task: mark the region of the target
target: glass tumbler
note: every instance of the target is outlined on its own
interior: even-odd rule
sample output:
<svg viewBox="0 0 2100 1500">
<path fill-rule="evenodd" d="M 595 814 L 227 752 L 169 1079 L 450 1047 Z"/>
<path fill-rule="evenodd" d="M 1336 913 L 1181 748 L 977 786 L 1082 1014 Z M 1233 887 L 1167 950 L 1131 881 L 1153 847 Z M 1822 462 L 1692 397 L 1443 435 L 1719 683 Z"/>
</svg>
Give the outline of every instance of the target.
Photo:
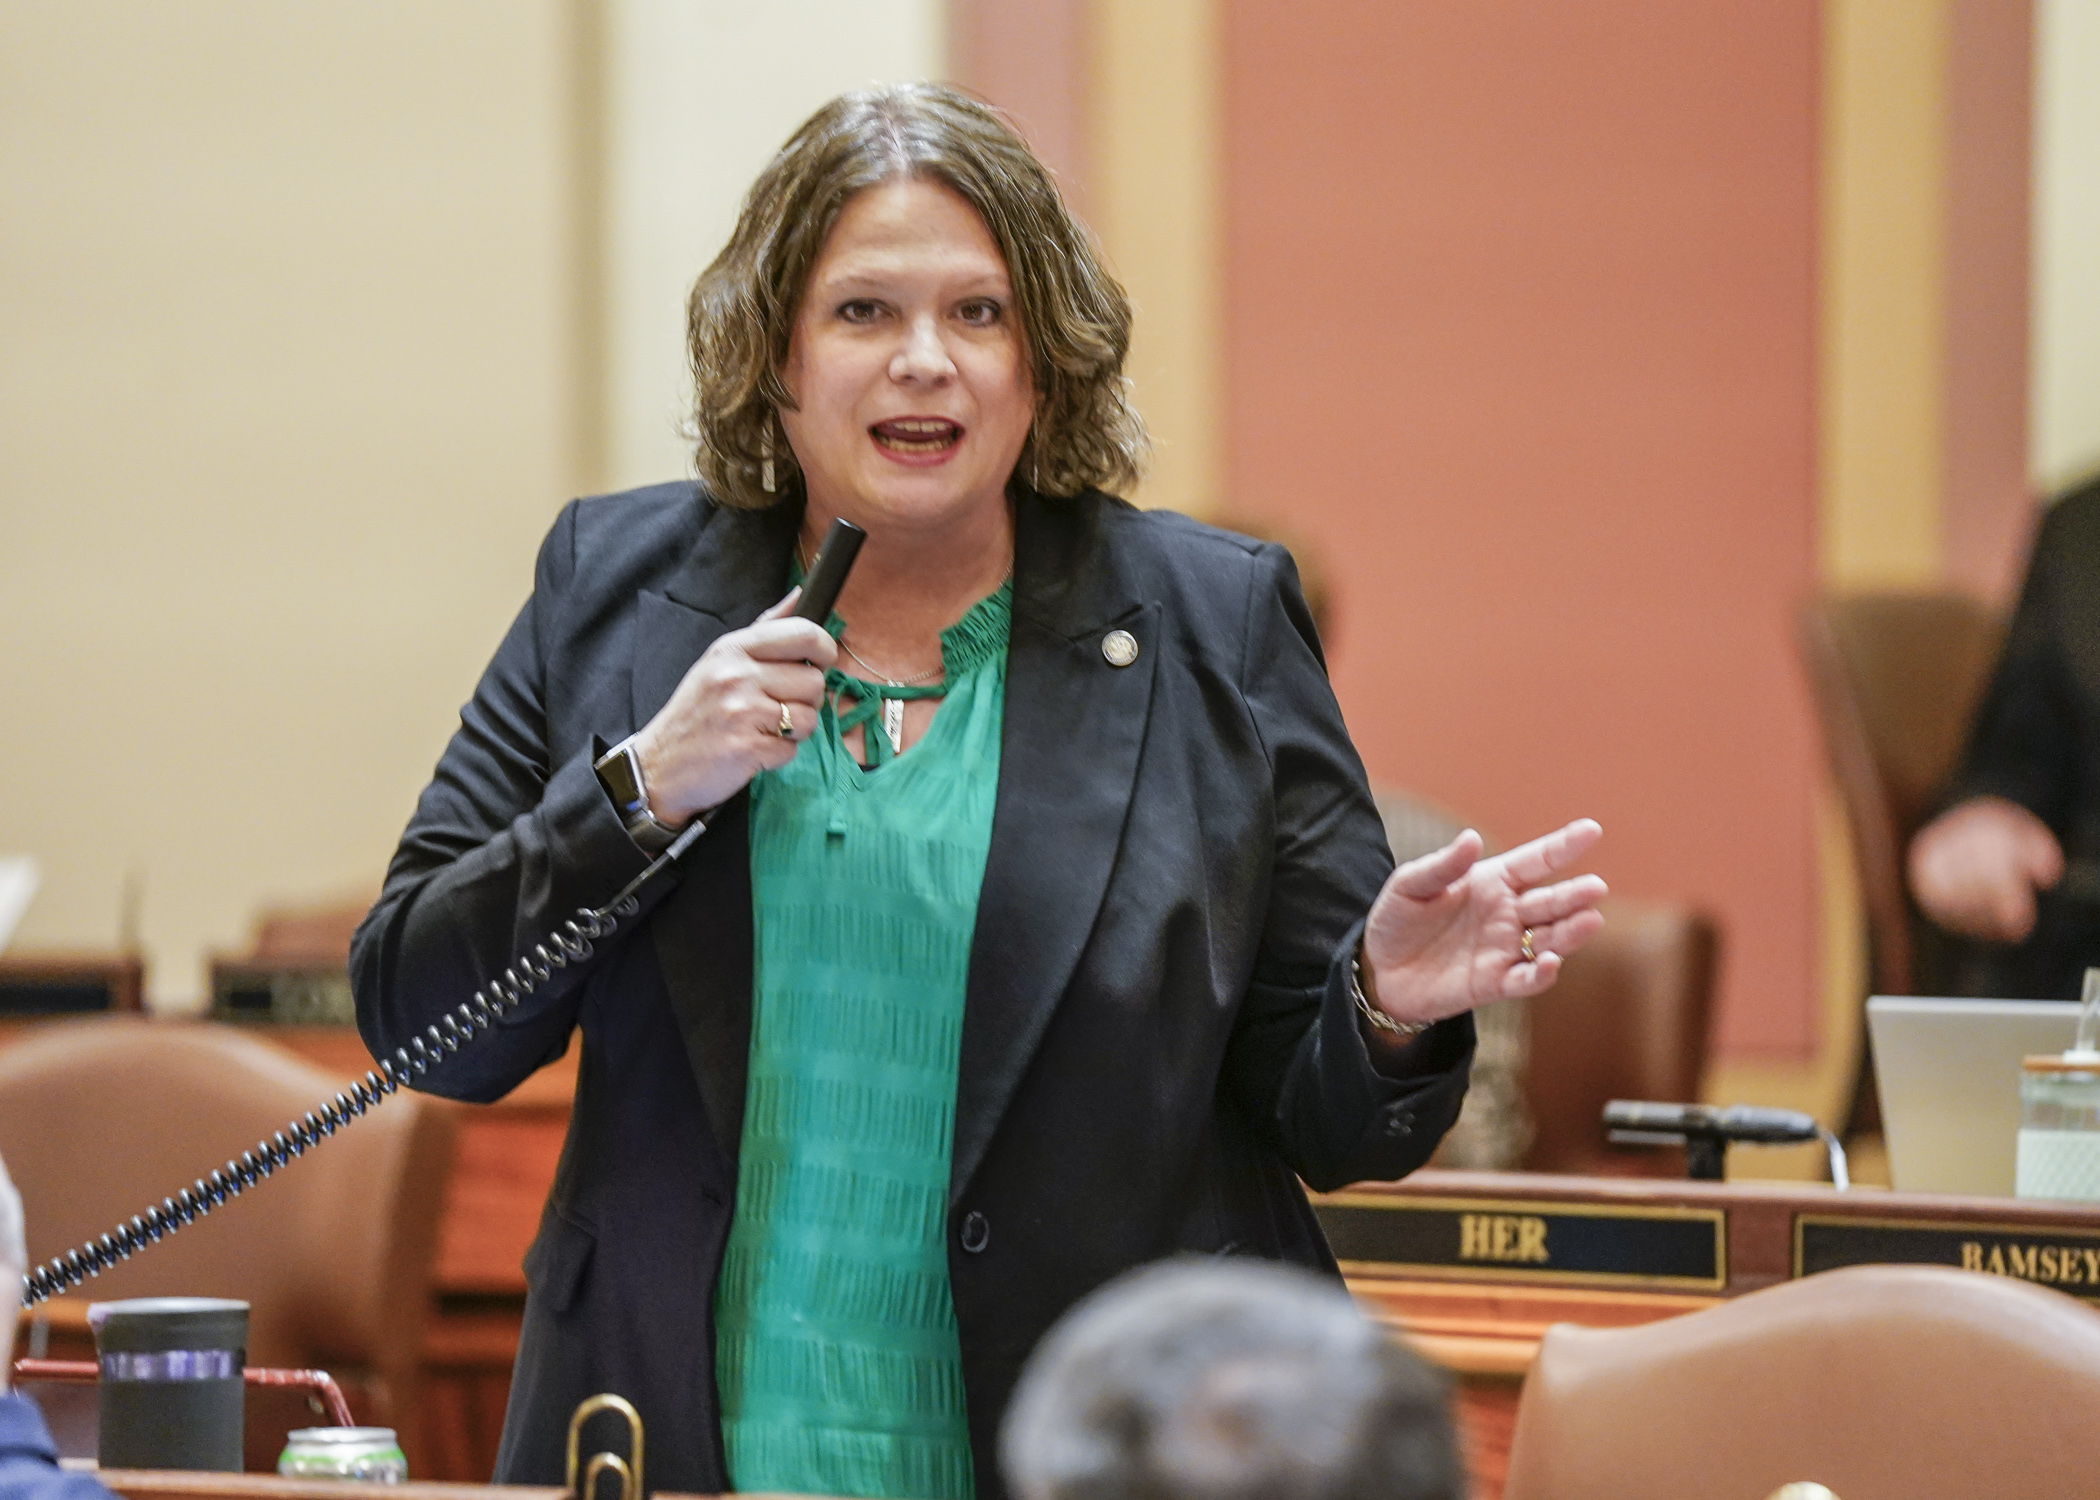
<svg viewBox="0 0 2100 1500">
<path fill-rule="evenodd" d="M 2021 1124 L 2017 1141 L 2015 1193 L 2022 1198 L 2100 1201 L 2100 1055 L 2075 1052 L 2025 1057 L 2021 1083 Z"/>
</svg>

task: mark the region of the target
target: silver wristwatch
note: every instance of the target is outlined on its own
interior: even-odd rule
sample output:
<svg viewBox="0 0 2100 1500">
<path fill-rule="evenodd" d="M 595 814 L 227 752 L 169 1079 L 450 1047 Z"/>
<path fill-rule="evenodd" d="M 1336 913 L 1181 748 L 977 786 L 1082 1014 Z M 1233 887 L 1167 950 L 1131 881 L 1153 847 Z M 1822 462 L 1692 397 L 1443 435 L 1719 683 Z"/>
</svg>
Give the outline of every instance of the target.
<svg viewBox="0 0 2100 1500">
<path fill-rule="evenodd" d="M 641 849 L 652 856 L 663 853 L 684 830 L 659 822 L 650 808 L 638 758 L 633 746 L 633 736 L 615 746 L 593 764 L 601 784 L 615 805 L 630 839 Z"/>
</svg>

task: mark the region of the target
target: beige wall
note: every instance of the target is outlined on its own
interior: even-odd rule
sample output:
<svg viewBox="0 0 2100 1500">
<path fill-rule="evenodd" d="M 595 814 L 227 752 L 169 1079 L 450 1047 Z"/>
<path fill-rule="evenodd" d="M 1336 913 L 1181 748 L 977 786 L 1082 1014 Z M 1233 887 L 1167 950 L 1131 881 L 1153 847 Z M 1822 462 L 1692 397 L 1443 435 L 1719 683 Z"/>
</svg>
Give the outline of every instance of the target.
<svg viewBox="0 0 2100 1500">
<path fill-rule="evenodd" d="M 602 188 L 605 337 L 605 487 L 616 488 L 690 475 L 689 447 L 678 431 L 690 399 L 684 352 L 684 298 L 693 280 L 727 240 L 745 188 L 794 128 L 827 99 L 847 89 L 940 76 L 945 21 L 939 0 L 773 0 L 758 6 L 739 0 L 602 0 L 606 167 Z"/>
<path fill-rule="evenodd" d="M 15 946 L 112 945 L 127 875 L 143 881 L 140 925 L 157 1001 L 182 1006 L 201 996 L 203 951 L 242 944 L 258 902 L 316 897 L 373 883 L 481 665 L 526 591 L 536 540 L 572 485 L 569 8 L 550 0 L 377 0 L 288 6 L 265 0 L 139 6 L 119 0 L 19 0 L 5 7 L 0 87 L 0 654 L 0 849 L 40 859 L 45 881 Z"/>
<path fill-rule="evenodd" d="M 1220 0 L 949 0 L 953 77 L 1010 113 L 1058 177 L 1068 203 L 1087 221 L 1133 304 L 1135 319 L 1127 375 L 1155 446 L 1145 477 L 1129 496 L 1138 503 L 1206 515 L 1222 507 L 1225 225 Z"/>
<path fill-rule="evenodd" d="M 1223 309 L 1224 217 L 1222 139 L 1225 102 L 1220 80 L 1221 9 L 1216 0 L 1098 0 L 1092 8 L 1090 194 L 1093 223 L 1112 267 L 1131 297 L 1135 316 L 1128 375 L 1155 447 L 1145 478 L 1130 497 L 1142 504 L 1207 516 L 1221 507 L 1224 463 L 1222 417 L 1225 388 Z"/>
<path fill-rule="evenodd" d="M 2100 471 L 2100 82 L 2100 0 L 2037 0 L 2034 171 L 2035 205 L 2031 356 L 2033 360 L 2031 466 L 2037 488 L 2048 492 Z"/>
<path fill-rule="evenodd" d="M 1940 431 L 1943 364 L 1945 78 L 1949 15 L 1943 0 L 1828 0 L 1823 7 L 1821 210 L 1819 562 L 1823 583 L 1841 589 L 1931 587 L 1941 572 Z"/>
<path fill-rule="evenodd" d="M 17 949 L 114 945 L 132 880 L 157 1004 L 201 1004 L 206 950 L 244 947 L 258 905 L 323 899 L 372 887 L 481 667 L 529 588 L 534 549 L 559 504 L 576 492 L 685 474 L 681 335 L 684 288 L 726 236 L 744 185 L 797 121 L 839 89 L 941 71 L 939 0 L 809 0 L 764 7 L 658 0 L 429 0 L 383 3 L 192 0 L 181 5 L 4 0 L 0 101 L 0 569 L 0 852 L 37 856 L 45 884 L 15 940 Z"/>
</svg>

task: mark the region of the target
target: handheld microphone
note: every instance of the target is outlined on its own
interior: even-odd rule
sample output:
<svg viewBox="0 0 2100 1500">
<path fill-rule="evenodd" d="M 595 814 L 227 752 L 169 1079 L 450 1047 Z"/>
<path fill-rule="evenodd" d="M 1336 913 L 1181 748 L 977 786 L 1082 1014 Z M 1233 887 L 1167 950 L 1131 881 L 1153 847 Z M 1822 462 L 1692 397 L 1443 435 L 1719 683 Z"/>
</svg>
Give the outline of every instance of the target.
<svg viewBox="0 0 2100 1500">
<path fill-rule="evenodd" d="M 835 519 L 811 564 L 792 616 L 812 621 L 822 626 L 827 622 L 848 574 L 867 535 L 863 529 L 843 519 Z"/>
</svg>

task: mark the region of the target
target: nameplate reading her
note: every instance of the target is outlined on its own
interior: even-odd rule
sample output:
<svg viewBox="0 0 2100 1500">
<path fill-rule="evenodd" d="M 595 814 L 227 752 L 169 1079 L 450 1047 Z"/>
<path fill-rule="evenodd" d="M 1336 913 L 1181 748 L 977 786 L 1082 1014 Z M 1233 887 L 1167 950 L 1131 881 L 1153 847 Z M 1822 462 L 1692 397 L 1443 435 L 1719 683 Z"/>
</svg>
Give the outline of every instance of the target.
<svg viewBox="0 0 2100 1500">
<path fill-rule="evenodd" d="M 1948 1220 L 1872 1219 L 1802 1214 L 1795 1217 L 1794 1270 L 1796 1277 L 1856 1264 L 1910 1263 L 1944 1265 L 2035 1282 L 2089 1300 L 2100 1300 L 2100 1231 L 2042 1229 L 2030 1226 Z"/>
<path fill-rule="evenodd" d="M 1344 1273 L 1355 1276 L 1401 1276 L 1425 1273 L 1471 1280 L 1500 1280 L 1718 1292 L 1727 1282 L 1725 1211 L 1683 1207 L 1617 1207 L 1549 1201 L 1427 1198 L 1341 1193 L 1314 1198 L 1313 1207 Z"/>
</svg>

